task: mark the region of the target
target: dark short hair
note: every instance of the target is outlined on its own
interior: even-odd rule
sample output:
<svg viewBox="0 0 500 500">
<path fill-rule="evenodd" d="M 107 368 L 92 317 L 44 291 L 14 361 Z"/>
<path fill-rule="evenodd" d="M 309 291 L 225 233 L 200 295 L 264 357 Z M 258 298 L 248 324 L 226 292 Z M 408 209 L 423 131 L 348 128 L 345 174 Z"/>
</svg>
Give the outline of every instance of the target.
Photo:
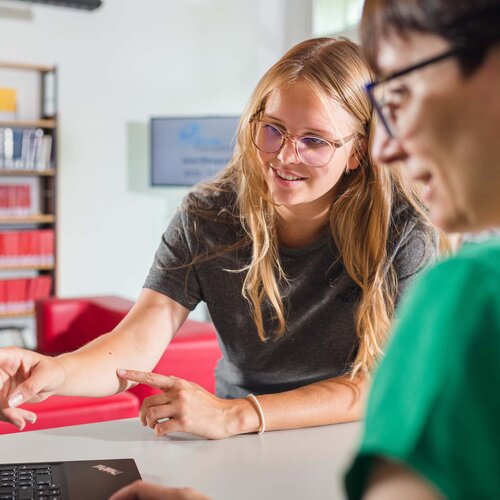
<svg viewBox="0 0 500 500">
<path fill-rule="evenodd" d="M 463 76 L 471 75 L 482 63 L 489 50 L 500 41 L 500 0 L 365 0 L 361 24 L 361 33 L 362 45 L 369 63 L 375 73 L 380 73 L 376 62 L 379 44 L 382 39 L 393 33 L 404 38 L 412 31 L 440 36 L 460 50 L 458 57 Z"/>
</svg>

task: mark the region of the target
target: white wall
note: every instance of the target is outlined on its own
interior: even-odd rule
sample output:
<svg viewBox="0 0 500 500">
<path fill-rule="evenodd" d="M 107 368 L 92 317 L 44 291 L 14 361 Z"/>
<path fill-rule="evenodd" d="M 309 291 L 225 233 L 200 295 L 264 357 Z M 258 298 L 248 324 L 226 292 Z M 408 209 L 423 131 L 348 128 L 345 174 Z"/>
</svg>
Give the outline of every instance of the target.
<svg viewBox="0 0 500 500">
<path fill-rule="evenodd" d="M 137 297 L 152 260 L 161 234 L 185 191 L 179 188 L 154 188 L 148 187 L 147 126 L 150 116 L 240 113 L 259 77 L 302 33 L 295 37 L 286 26 L 287 9 L 286 0 L 104 0 L 103 7 L 93 12 L 47 6 L 33 5 L 26 14 L 12 17 L 0 15 L 0 60 L 55 64 L 59 67 L 59 101 L 60 119 L 58 208 L 59 212 L 59 296 L 117 293 L 133 299 Z M 26 9 L 25 4 L 3 1 L 0 6 Z"/>
</svg>

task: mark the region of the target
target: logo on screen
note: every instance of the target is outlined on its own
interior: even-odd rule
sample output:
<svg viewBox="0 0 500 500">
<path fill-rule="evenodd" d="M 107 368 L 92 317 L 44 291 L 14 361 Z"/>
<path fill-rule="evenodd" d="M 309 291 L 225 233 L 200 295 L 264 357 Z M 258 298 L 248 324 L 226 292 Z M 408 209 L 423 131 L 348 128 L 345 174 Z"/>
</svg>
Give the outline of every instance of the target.
<svg viewBox="0 0 500 500">
<path fill-rule="evenodd" d="M 206 135 L 202 127 L 199 123 L 192 122 L 187 124 L 179 130 L 178 135 L 179 142 L 198 148 L 209 149 L 224 147 L 220 138 Z"/>
</svg>

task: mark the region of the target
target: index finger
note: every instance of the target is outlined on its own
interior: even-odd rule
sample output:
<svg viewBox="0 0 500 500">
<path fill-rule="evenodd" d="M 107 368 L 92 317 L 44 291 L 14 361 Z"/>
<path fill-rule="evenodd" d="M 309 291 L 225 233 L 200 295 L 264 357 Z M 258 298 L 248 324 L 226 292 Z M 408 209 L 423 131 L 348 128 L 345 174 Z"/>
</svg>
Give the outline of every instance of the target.
<svg viewBox="0 0 500 500">
<path fill-rule="evenodd" d="M 175 379 L 171 377 L 165 375 L 159 374 L 152 372 L 145 372 L 133 370 L 118 369 L 117 373 L 119 377 L 126 380 L 143 384 L 162 390 L 166 391 L 172 388 L 175 383 Z"/>
</svg>

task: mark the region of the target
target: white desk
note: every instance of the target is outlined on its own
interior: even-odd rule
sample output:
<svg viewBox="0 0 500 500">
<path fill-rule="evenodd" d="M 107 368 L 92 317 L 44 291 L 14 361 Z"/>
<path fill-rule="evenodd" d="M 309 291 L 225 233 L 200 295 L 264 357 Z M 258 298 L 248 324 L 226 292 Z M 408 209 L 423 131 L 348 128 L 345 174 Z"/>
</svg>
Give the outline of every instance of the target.
<svg viewBox="0 0 500 500">
<path fill-rule="evenodd" d="M 209 441 L 182 434 L 163 438 L 156 438 L 151 429 L 142 427 L 137 418 L 117 421 L 4 435 L 0 436 L 0 462 L 52 461 L 76 459 L 117 458 L 134 457 L 143 479 L 173 486 L 191 486 L 218 500 L 343 499 L 343 474 L 353 455 L 361 433 L 361 424 L 355 423 L 298 430 L 271 432 L 260 435 L 244 435 L 218 441 Z"/>
</svg>

